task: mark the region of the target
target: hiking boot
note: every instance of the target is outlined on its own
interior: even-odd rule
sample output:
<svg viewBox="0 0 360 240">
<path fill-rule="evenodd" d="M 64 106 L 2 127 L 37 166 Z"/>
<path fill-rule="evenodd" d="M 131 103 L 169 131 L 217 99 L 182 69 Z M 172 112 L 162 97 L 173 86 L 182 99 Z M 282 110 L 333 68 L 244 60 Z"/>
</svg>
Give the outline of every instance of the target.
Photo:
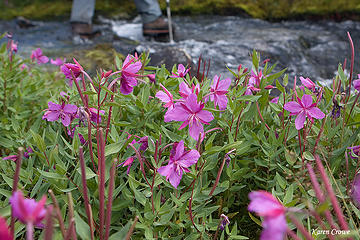
<svg viewBox="0 0 360 240">
<path fill-rule="evenodd" d="M 143 26 L 143 35 L 146 36 L 152 36 L 165 35 L 169 35 L 169 28 L 168 23 L 161 15 L 160 17 L 153 21 L 148 23 L 144 23 Z"/>
<path fill-rule="evenodd" d="M 101 35 L 101 32 L 99 30 L 95 30 L 95 32 L 92 28 L 92 25 L 87 23 L 76 22 L 72 22 L 71 25 L 73 34 L 76 35 L 80 36 L 80 38 L 89 39 L 91 39 L 100 35 Z"/>
</svg>

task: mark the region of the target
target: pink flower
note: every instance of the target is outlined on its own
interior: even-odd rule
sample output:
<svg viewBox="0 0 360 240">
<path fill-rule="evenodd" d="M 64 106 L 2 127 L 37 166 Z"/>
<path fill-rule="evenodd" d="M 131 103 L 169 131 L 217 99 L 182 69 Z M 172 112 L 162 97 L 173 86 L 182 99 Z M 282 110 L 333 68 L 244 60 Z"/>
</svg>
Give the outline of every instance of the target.
<svg viewBox="0 0 360 240">
<path fill-rule="evenodd" d="M 356 173 L 356 174 L 353 181 L 352 186 L 351 193 L 351 197 L 354 204 L 356 206 L 359 208 L 360 208 L 360 174 L 358 173 Z"/>
<path fill-rule="evenodd" d="M 155 97 L 159 99 L 164 103 L 165 103 L 164 107 L 167 108 L 169 109 L 167 110 L 171 110 L 173 109 L 175 104 L 173 99 L 173 95 L 160 83 L 160 85 L 164 91 L 161 91 L 161 90 L 156 93 Z"/>
<path fill-rule="evenodd" d="M 22 64 L 20 67 L 20 68 L 23 72 L 24 69 L 29 69 L 29 68 L 26 64 Z"/>
<path fill-rule="evenodd" d="M 64 104 L 60 105 L 49 101 L 48 106 L 49 107 L 42 118 L 43 119 L 47 119 L 47 121 L 57 121 L 60 117 L 64 126 L 69 126 L 72 118 L 76 113 L 77 111 L 77 106 L 71 104 L 67 104 L 63 103 Z"/>
<path fill-rule="evenodd" d="M 137 61 L 137 58 L 133 57 L 132 55 L 128 55 L 125 60 L 123 64 L 121 72 L 120 85 L 120 92 L 125 95 L 129 94 L 133 91 L 133 87 L 138 85 L 137 84 L 137 79 L 136 79 L 138 71 L 141 69 L 142 65 L 141 61 Z"/>
<path fill-rule="evenodd" d="M 229 78 L 220 81 L 220 77 L 219 77 L 216 75 L 215 75 L 213 80 L 213 84 L 211 86 L 210 92 L 212 93 L 210 96 L 210 100 L 214 102 L 214 107 L 219 106 L 220 111 L 221 110 L 225 110 L 226 109 L 228 100 L 225 94 L 229 91 L 226 90 L 230 87 L 231 81 L 231 79 Z"/>
<path fill-rule="evenodd" d="M 279 99 L 279 97 L 274 97 L 276 98 L 273 98 L 270 102 L 277 104 Z"/>
<path fill-rule="evenodd" d="M 83 71 L 83 69 L 81 65 L 79 64 L 75 58 L 73 58 L 73 60 L 75 63 L 76 64 L 68 63 L 64 63 L 60 68 L 63 73 L 68 80 L 69 78 L 69 84 L 71 88 L 72 86 L 73 78 L 73 74 L 74 76 L 77 82 L 78 81 L 80 80 L 80 75 Z"/>
<path fill-rule="evenodd" d="M 96 123 L 97 123 L 98 115 L 98 110 L 95 108 L 89 108 L 90 114 L 91 114 L 90 116 L 90 120 Z M 99 113 L 99 121 L 101 124 L 101 115 L 104 115 L 105 113 L 105 111 L 104 110 L 100 110 Z"/>
<path fill-rule="evenodd" d="M 263 228 L 264 228 L 261 235 L 260 240 L 283 240 L 285 233 L 287 229 L 287 225 L 285 216 L 286 208 L 275 198 L 269 193 L 265 191 L 255 191 L 248 194 L 251 201 L 248 207 L 248 211 L 256 212 L 260 216 L 264 217 L 264 220 L 262 224 Z"/>
<path fill-rule="evenodd" d="M 17 43 L 16 43 L 13 41 L 11 41 L 11 43 L 10 50 L 16 53 L 17 53 L 18 49 L 17 47 Z"/>
<path fill-rule="evenodd" d="M 118 165 L 118 166 L 122 166 L 123 167 L 128 166 L 127 170 L 127 174 L 129 174 L 130 170 L 134 160 L 135 160 L 135 156 L 132 156 L 130 157 L 126 160 Z"/>
<path fill-rule="evenodd" d="M 305 78 L 301 76 L 300 79 L 303 85 L 309 89 L 311 89 L 311 90 L 315 89 L 316 86 L 314 82 L 313 82 L 308 78 L 305 79 Z"/>
<path fill-rule="evenodd" d="M 150 82 L 155 83 L 156 81 L 156 75 L 154 74 L 148 74 L 147 76 L 150 81 Z"/>
<path fill-rule="evenodd" d="M 190 95 L 190 94 L 195 93 L 197 96 L 200 91 L 200 87 L 198 83 L 197 85 L 192 87 L 192 89 L 190 89 L 188 85 L 184 82 L 181 82 L 179 86 L 179 93 L 181 97 L 186 98 Z"/>
<path fill-rule="evenodd" d="M 60 58 L 58 58 L 55 60 L 52 59 L 50 60 L 51 64 L 58 66 L 59 66 L 63 65 L 66 60 L 66 58 L 63 59 L 63 60 Z"/>
<path fill-rule="evenodd" d="M 189 172 L 191 171 L 187 168 L 189 167 L 197 162 L 200 156 L 199 152 L 195 150 L 185 151 L 184 150 L 184 141 L 182 140 L 177 144 L 176 149 L 174 154 L 170 154 L 170 159 L 168 165 L 160 167 L 158 170 L 158 173 L 163 176 L 165 176 L 167 181 L 169 181 L 172 186 L 176 188 L 179 184 L 182 177 L 183 172 Z"/>
<path fill-rule="evenodd" d="M 190 69 L 186 69 L 182 64 L 179 64 L 177 70 L 177 72 L 176 73 L 172 72 L 172 75 L 169 77 L 174 78 L 184 78 Z"/>
<path fill-rule="evenodd" d="M 353 81 L 354 87 L 356 90 L 360 91 L 360 74 L 358 74 L 358 77 L 359 79 Z"/>
<path fill-rule="evenodd" d="M 37 50 L 32 51 L 31 58 L 31 59 L 33 62 L 36 58 L 36 60 L 39 65 L 47 63 L 49 60 L 49 58 L 43 55 L 42 50 L 39 48 L 35 49 Z"/>
<path fill-rule="evenodd" d="M 69 136 L 69 137 L 73 139 L 74 137 L 75 131 L 78 126 L 79 128 L 79 125 L 76 125 L 73 129 L 69 128 L 67 132 Z M 78 136 L 81 144 L 83 145 L 87 142 L 86 141 L 83 136 L 82 134 L 78 133 Z"/>
<path fill-rule="evenodd" d="M 223 230 L 225 229 L 226 225 L 228 225 L 230 222 L 229 218 L 225 215 L 223 214 L 221 214 L 220 218 L 221 216 L 222 220 L 220 224 L 220 228 L 219 226 L 220 230 L 224 231 Z"/>
<path fill-rule="evenodd" d="M 23 155 L 25 158 L 29 158 L 31 156 L 28 154 L 33 153 L 33 150 L 29 147 L 28 146 L 27 151 L 24 152 Z M 16 161 L 17 159 L 17 155 L 10 155 L 6 157 L 3 157 L 3 160 L 7 160 Z"/>
<path fill-rule="evenodd" d="M 214 119 L 213 115 L 209 111 L 203 110 L 204 106 L 204 103 L 198 103 L 196 95 L 192 93 L 186 98 L 184 102 L 176 103 L 174 108 L 166 113 L 164 117 L 164 122 L 177 121 L 184 121 L 182 125 L 180 126 L 179 130 L 189 125 L 189 133 L 192 138 L 196 140 L 198 139 L 200 133 L 204 134 L 203 124 L 208 124 Z"/>
<path fill-rule="evenodd" d="M 252 69 L 251 72 L 249 80 L 246 91 L 245 90 L 245 95 L 251 95 L 254 93 L 252 92 L 257 92 L 261 90 L 259 87 L 260 87 L 260 83 L 264 76 L 263 75 L 261 69 L 260 72 L 257 74 L 256 75 Z"/>
<path fill-rule="evenodd" d="M 297 102 L 293 101 L 289 102 L 284 105 L 284 109 L 290 112 L 290 115 L 297 115 L 296 119 L 295 120 L 295 126 L 297 130 L 299 130 L 303 128 L 307 116 L 311 121 L 313 117 L 314 118 L 318 119 L 322 119 L 326 116 L 325 115 L 320 109 L 316 107 L 316 103 L 313 103 L 313 99 L 312 99 L 311 95 L 303 95 L 302 99 L 300 100 L 301 99 L 297 97 Z"/>
<path fill-rule="evenodd" d="M 13 240 L 13 236 L 11 234 L 9 230 L 9 228 L 7 224 L 5 219 L 1 217 L 0 218 L 0 239 L 3 240 Z"/>
<path fill-rule="evenodd" d="M 45 206 L 44 208 L 46 201 L 46 196 L 44 195 L 41 200 L 37 202 L 33 199 L 28 199 L 24 198 L 22 193 L 21 191 L 17 191 L 13 193 L 13 194 L 10 198 L 10 203 L 13 211 L 14 217 L 18 218 L 23 224 L 31 223 L 39 227 L 43 226 L 42 222 L 45 217 L 46 213 Z"/>
</svg>

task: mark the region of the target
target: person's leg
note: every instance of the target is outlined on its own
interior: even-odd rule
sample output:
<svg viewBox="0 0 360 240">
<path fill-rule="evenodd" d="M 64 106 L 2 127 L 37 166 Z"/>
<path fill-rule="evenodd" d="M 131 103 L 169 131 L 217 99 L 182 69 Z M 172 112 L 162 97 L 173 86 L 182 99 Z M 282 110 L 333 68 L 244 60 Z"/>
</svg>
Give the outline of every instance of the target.
<svg viewBox="0 0 360 240">
<path fill-rule="evenodd" d="M 71 15 L 71 17 L 70 21 L 76 23 L 82 23 L 91 24 L 94 13 L 95 7 L 95 0 L 73 0 Z"/>
<path fill-rule="evenodd" d="M 154 21 L 159 18 L 162 14 L 159 4 L 157 0 L 134 0 L 136 6 L 138 11 L 142 18 L 142 22 L 146 24 Z"/>
<path fill-rule="evenodd" d="M 98 31 L 93 31 L 92 24 L 92 19 L 94 14 L 95 8 L 95 0 L 73 0 L 73 2 L 70 23 L 71 21 L 72 30 L 73 34 L 78 35 L 82 38 L 92 38 L 100 34 L 100 32 Z"/>
</svg>

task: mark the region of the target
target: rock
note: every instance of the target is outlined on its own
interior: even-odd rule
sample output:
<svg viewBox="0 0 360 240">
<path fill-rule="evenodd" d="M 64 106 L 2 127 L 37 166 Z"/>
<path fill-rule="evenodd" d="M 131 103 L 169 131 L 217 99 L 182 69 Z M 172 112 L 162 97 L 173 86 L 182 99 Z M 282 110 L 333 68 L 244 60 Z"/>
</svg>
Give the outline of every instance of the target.
<svg viewBox="0 0 360 240">
<path fill-rule="evenodd" d="M 21 16 L 20 16 L 18 17 L 17 17 L 16 21 L 17 25 L 21 28 L 25 28 L 25 29 L 29 28 L 34 27 L 37 25 L 35 24 L 31 21 Z"/>
</svg>

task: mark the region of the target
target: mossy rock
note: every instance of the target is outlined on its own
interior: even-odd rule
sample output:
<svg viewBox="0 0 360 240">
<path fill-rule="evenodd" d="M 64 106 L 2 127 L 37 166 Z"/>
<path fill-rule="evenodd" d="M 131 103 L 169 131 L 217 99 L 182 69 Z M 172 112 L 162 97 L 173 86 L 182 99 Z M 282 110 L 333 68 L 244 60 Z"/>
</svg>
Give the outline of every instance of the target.
<svg viewBox="0 0 360 240">
<path fill-rule="evenodd" d="M 113 69 L 115 56 L 117 56 L 121 59 L 125 59 L 124 55 L 123 55 L 115 50 L 112 45 L 108 43 L 98 44 L 92 48 L 88 49 L 83 49 L 68 53 L 63 56 L 69 61 L 73 58 L 76 58 L 79 63 L 88 71 L 94 73 L 97 69 L 101 68 L 106 70 Z"/>
</svg>

